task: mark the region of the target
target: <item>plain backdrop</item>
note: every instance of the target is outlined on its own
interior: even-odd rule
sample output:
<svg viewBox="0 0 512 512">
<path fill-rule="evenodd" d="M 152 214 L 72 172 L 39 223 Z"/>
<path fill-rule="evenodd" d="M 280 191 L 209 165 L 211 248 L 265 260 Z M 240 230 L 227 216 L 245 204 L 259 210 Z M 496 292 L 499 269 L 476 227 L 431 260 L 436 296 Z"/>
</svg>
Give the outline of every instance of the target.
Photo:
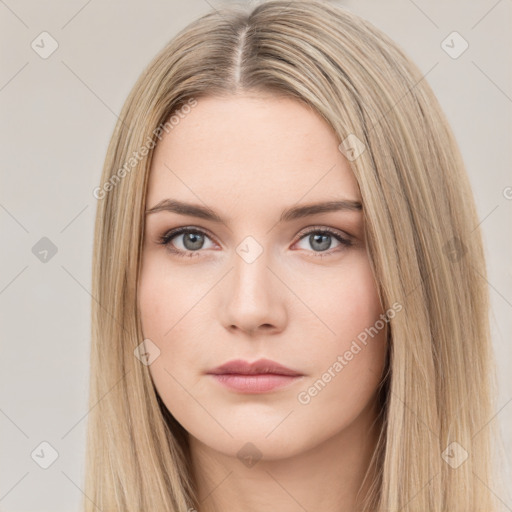
<svg viewBox="0 0 512 512">
<path fill-rule="evenodd" d="M 36 0 L 0 0 L 0 135 L 2 143 L 1 160 L 0 218 L 2 233 L 0 295 L 2 342 L 0 362 L 0 511 L 78 511 L 82 496 L 89 367 L 92 239 L 96 201 L 91 191 L 98 185 L 106 149 L 121 107 L 139 74 L 157 52 L 188 23 L 222 3 L 202 0 L 66 0 L 41 2 Z M 488 421 L 501 424 L 506 478 L 511 481 L 512 415 L 512 328 L 512 259 L 511 224 L 512 209 L 511 134 L 512 90 L 511 84 L 512 6 L 511 0 L 388 0 L 348 0 L 339 3 L 372 22 L 397 42 L 421 69 L 437 95 L 460 145 L 475 194 L 484 239 L 489 271 L 493 340 L 497 357 L 500 394 L 495 416 Z M 512 511 L 512 498 L 495 488 L 502 502 Z M 468 49 L 454 57 L 466 44 Z M 40 466 L 53 462 L 46 470 Z"/>
</svg>

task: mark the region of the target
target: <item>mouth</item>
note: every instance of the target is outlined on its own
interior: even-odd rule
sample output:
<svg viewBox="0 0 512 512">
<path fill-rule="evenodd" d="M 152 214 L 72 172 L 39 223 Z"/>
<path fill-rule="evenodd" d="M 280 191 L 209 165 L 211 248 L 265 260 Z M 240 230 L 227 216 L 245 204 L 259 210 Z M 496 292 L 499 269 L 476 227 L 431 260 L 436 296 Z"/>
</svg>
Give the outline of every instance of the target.
<svg viewBox="0 0 512 512">
<path fill-rule="evenodd" d="M 261 359 L 252 363 L 241 360 L 234 360 L 224 364 L 206 373 L 222 385 L 234 391 L 245 393 L 264 393 L 288 386 L 304 377 L 304 374 L 273 361 L 266 359 Z"/>
</svg>

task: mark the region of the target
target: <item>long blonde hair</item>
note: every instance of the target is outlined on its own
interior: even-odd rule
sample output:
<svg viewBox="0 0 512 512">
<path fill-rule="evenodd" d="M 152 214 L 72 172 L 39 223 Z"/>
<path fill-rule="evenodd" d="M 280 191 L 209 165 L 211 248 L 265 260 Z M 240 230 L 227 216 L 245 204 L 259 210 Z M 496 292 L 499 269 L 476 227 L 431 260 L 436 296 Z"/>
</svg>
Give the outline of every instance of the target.
<svg viewBox="0 0 512 512">
<path fill-rule="evenodd" d="M 492 369 L 485 262 L 473 197 L 458 146 L 436 99 L 424 76 L 394 42 L 365 20 L 344 9 L 318 1 L 267 1 L 253 8 L 229 7 L 207 14 L 186 27 L 154 58 L 136 83 L 123 108 L 107 152 L 101 183 L 94 193 L 98 200 L 94 242 L 90 406 L 87 443 L 85 511 L 183 511 L 200 508 L 191 469 L 186 433 L 166 409 L 153 387 L 148 368 L 133 355 L 143 338 L 137 304 L 137 293 L 143 236 L 146 188 L 154 146 L 202 96 L 227 96 L 246 91 L 267 92 L 294 98 L 318 112 L 339 136 L 340 143 L 357 140 L 364 152 L 349 161 L 360 188 L 364 211 L 368 251 L 384 310 L 397 301 L 405 310 L 390 321 L 388 365 L 382 414 L 384 421 L 372 464 L 370 493 L 366 497 L 366 511 L 494 511 L 490 493 L 491 463 Z"/>
</svg>

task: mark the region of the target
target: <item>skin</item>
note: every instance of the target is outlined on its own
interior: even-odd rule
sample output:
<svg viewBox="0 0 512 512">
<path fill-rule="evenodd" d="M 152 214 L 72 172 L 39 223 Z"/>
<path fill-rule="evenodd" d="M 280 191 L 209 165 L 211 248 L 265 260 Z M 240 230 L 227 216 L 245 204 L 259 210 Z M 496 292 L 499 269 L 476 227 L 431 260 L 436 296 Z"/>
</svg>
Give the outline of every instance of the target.
<svg viewBox="0 0 512 512">
<path fill-rule="evenodd" d="M 225 98 L 204 98 L 157 144 L 150 174 L 146 205 L 149 210 L 166 197 L 210 207 L 226 221 L 222 223 L 167 211 L 147 214 L 138 296 L 143 332 L 161 351 L 149 368 L 154 384 L 166 407 L 188 432 L 195 476 L 198 482 L 200 511 L 292 511 L 303 510 L 345 511 L 358 509 L 356 496 L 373 451 L 378 433 L 376 394 L 384 366 L 387 346 L 385 329 L 380 330 L 306 405 L 297 396 L 319 379 L 365 328 L 372 326 L 383 314 L 364 239 L 364 219 L 361 210 L 333 211 L 279 223 L 282 210 L 293 206 L 344 199 L 361 201 L 358 185 L 333 131 L 316 112 L 293 99 L 246 93 Z M 227 389 L 205 372 L 233 359 L 257 360 L 266 357 L 304 374 L 287 387 L 262 394 L 244 394 Z M 169 245 L 194 257 L 179 257 L 157 241 L 168 232 L 183 225 L 207 232 L 202 245 L 185 233 L 174 237 Z M 329 227 L 353 243 L 346 247 L 333 236 L 315 244 L 305 229 Z M 249 264 L 236 251 L 247 236 L 254 237 L 263 253 Z M 249 441 L 254 447 L 246 448 L 257 462 L 252 465 L 236 455 Z"/>
</svg>

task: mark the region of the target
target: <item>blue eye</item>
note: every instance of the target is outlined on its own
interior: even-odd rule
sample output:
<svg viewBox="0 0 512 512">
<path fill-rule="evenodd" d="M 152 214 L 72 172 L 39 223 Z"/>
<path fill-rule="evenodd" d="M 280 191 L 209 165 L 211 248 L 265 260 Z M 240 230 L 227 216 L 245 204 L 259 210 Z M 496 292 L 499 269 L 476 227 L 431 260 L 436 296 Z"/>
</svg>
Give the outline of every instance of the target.
<svg viewBox="0 0 512 512">
<path fill-rule="evenodd" d="M 205 240 L 211 240 L 208 234 L 201 229 L 188 227 L 180 227 L 165 234 L 159 238 L 158 243 L 165 246 L 174 254 L 181 257 L 192 257 L 200 255 L 201 249 L 210 248 L 213 246 L 205 247 Z M 321 228 L 317 227 L 304 232 L 299 238 L 298 243 L 305 238 L 312 248 L 313 257 L 325 257 L 351 246 L 352 241 L 344 237 L 337 231 L 325 227 Z M 331 248 L 333 239 L 338 242 L 337 249 L 326 251 Z M 181 238 L 181 247 L 177 247 L 172 240 Z"/>
</svg>

